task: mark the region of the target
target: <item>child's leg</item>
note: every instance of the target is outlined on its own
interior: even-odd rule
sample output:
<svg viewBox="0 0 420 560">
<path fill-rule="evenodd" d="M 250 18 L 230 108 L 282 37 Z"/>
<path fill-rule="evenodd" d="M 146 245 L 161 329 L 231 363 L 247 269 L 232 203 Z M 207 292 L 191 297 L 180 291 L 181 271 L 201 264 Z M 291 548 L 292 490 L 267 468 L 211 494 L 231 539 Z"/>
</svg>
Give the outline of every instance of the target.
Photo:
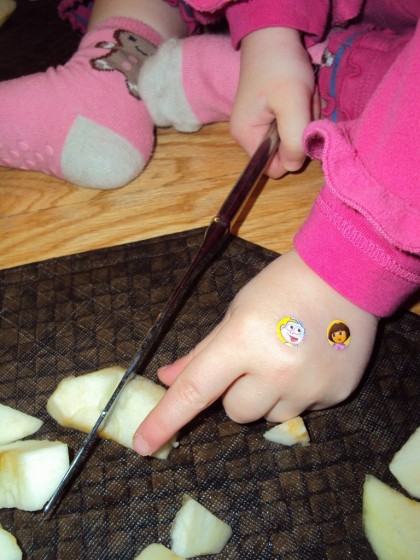
<svg viewBox="0 0 420 560">
<path fill-rule="evenodd" d="M 95 0 L 89 22 L 88 31 L 92 30 L 104 21 L 111 18 L 117 17 L 121 17 L 138 20 L 151 27 L 160 35 L 165 39 L 172 37 L 181 37 L 186 35 L 186 25 L 183 21 L 177 8 L 172 7 L 164 0 Z"/>
<path fill-rule="evenodd" d="M 214 122 L 225 122 L 229 120 L 239 80 L 240 52 L 234 50 L 229 37 L 222 35 L 201 35 L 180 39 L 170 39 L 161 46 L 154 57 L 147 60 L 140 71 L 139 90 L 155 124 L 162 127 L 171 126 L 183 132 L 192 132 L 198 130 L 202 125 Z"/>
<path fill-rule="evenodd" d="M 163 0 L 96 0 L 89 28 L 74 56 L 63 66 L 0 84 L 0 165 L 23 169 L 36 170 L 59 177 L 81 186 L 106 189 L 123 186 L 137 176 L 146 164 L 152 152 L 154 140 L 152 120 L 138 92 L 138 74 L 143 61 L 155 52 L 160 43 L 169 37 L 184 35 L 186 29 L 177 10 L 171 7 Z"/>
</svg>

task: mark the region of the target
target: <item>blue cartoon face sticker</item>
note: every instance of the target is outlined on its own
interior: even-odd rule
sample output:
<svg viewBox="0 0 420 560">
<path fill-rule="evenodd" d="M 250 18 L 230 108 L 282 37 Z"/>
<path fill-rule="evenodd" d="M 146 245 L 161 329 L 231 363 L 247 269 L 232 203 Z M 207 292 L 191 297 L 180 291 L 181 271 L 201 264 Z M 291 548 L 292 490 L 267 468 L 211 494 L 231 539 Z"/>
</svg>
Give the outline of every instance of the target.
<svg viewBox="0 0 420 560">
<path fill-rule="evenodd" d="M 300 321 L 294 318 L 290 317 L 285 317 L 278 323 L 277 328 L 277 334 L 281 341 L 285 344 L 289 346 L 299 346 L 304 340 L 306 334 L 306 330 Z"/>
</svg>

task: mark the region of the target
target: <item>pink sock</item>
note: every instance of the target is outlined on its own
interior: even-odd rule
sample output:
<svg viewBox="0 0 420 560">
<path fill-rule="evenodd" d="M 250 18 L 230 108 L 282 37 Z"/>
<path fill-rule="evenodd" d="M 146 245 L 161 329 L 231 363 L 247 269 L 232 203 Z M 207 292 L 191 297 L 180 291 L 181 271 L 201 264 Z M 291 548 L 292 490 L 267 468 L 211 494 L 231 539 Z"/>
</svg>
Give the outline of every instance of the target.
<svg viewBox="0 0 420 560">
<path fill-rule="evenodd" d="M 123 186 L 139 175 L 150 157 L 154 141 L 153 123 L 144 103 L 140 98 L 137 87 L 139 68 L 147 57 L 155 52 L 162 39 L 156 32 L 141 22 L 124 18 L 113 18 L 102 23 L 83 38 L 77 52 L 65 65 L 32 75 L 0 83 L 0 166 L 40 171 L 66 180 L 80 186 L 102 189 L 109 189 Z"/>
<path fill-rule="evenodd" d="M 183 39 L 171 39 L 162 44 L 153 58 L 146 61 L 140 72 L 139 87 L 140 93 L 148 108 L 155 124 L 159 126 L 171 126 L 183 132 L 192 132 L 198 130 L 202 125 L 217 122 L 224 122 L 229 120 L 239 80 L 240 54 L 232 48 L 229 36 L 205 35 L 193 36 Z"/>
</svg>

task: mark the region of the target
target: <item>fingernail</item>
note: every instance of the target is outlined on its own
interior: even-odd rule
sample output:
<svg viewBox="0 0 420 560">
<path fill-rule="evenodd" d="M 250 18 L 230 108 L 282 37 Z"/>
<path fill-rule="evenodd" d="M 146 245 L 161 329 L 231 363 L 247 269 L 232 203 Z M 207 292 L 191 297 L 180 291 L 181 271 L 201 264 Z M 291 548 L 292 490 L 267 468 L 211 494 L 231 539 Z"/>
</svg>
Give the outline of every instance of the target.
<svg viewBox="0 0 420 560">
<path fill-rule="evenodd" d="M 285 168 L 290 172 L 295 172 L 301 169 L 301 168 L 303 164 L 302 160 L 298 160 L 300 161 L 289 161 L 285 163 Z"/>
<path fill-rule="evenodd" d="M 142 436 L 138 435 L 134 435 L 133 440 L 133 447 L 136 452 L 140 455 L 142 456 L 146 456 L 151 455 L 151 450 L 149 445 L 147 442 Z"/>
</svg>

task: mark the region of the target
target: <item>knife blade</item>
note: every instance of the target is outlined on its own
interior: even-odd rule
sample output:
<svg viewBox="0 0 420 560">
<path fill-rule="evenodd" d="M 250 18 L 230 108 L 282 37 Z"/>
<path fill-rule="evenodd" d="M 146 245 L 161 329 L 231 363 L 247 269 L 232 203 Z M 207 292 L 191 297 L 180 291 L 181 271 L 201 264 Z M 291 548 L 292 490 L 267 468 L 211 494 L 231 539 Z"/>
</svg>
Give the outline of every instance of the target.
<svg viewBox="0 0 420 560">
<path fill-rule="evenodd" d="M 53 494 L 44 507 L 43 512 L 48 515 L 58 504 L 69 484 L 75 477 L 96 441 L 98 432 L 115 403 L 119 395 L 130 379 L 139 372 L 159 336 L 176 310 L 187 290 L 193 285 L 194 281 L 203 270 L 221 246 L 226 237 L 230 233 L 231 225 L 260 179 L 279 145 L 280 140 L 278 135 L 276 121 L 273 121 L 262 141 L 223 203 L 218 212 L 211 220 L 200 246 L 188 269 L 175 288 L 145 337 L 143 342 L 98 418 L 70 465 L 66 473 Z"/>
</svg>

